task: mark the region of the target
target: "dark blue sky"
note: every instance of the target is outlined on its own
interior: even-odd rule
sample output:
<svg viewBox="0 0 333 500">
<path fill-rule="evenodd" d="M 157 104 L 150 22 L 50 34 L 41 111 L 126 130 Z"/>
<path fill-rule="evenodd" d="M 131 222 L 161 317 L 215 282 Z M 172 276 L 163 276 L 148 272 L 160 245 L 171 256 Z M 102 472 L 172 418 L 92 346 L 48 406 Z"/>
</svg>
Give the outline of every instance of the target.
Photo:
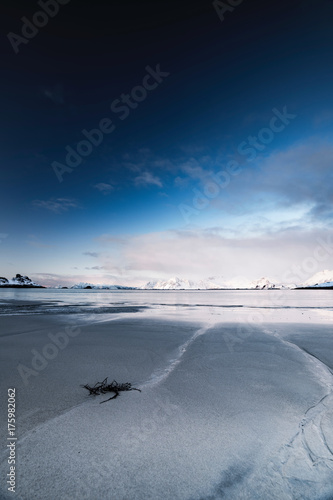
<svg viewBox="0 0 333 500">
<path fill-rule="evenodd" d="M 59 11 L 52 17 L 38 15 L 44 3 L 13 1 L 4 3 L 2 16 L 1 137 L 2 180 L 0 189 L 1 211 L 0 237 L 1 275 L 9 277 L 17 272 L 33 276 L 38 282 L 71 284 L 80 280 L 103 283 L 141 284 L 149 279 L 177 274 L 194 279 L 216 274 L 229 279 L 239 275 L 254 279 L 266 274 L 279 279 L 296 264 L 305 267 L 304 261 L 312 258 L 318 239 L 332 233 L 332 195 L 333 57 L 333 1 L 241 1 L 221 19 L 211 1 L 166 3 L 125 1 L 116 6 L 109 2 L 72 0 L 48 6 Z M 100 126 L 106 118 L 109 133 L 95 133 L 95 145 L 83 144 L 89 131 Z M 81 153 L 76 167 L 66 161 L 67 147 Z M 313 272 L 332 265 L 331 254 L 326 261 L 313 264 Z M 46 26 L 24 28 L 25 19 Z M 222 185 L 212 178 L 219 172 Z M 30 33 L 30 39 L 17 38 Z"/>
</svg>

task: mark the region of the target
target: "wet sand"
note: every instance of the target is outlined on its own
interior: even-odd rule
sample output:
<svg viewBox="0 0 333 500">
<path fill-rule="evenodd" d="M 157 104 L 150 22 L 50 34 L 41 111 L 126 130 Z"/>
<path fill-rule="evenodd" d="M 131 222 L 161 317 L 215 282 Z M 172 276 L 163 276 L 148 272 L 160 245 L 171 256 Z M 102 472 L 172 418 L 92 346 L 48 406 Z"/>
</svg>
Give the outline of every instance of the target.
<svg viewBox="0 0 333 500">
<path fill-rule="evenodd" d="M 171 499 L 256 499 L 330 498 L 333 492 L 332 451 L 332 394 L 333 338 L 329 325 L 268 324 L 239 328 L 239 323 L 204 323 L 150 319 L 130 314 L 104 322 L 81 320 L 76 316 L 8 316 L 2 319 L 1 355 L 2 359 L 1 393 L 6 395 L 8 386 L 17 390 L 17 494 L 9 496 L 26 500 L 81 499 Z M 122 392 L 118 399 L 99 405 L 107 396 L 91 396 L 79 385 L 103 380 L 107 376 L 120 382 L 129 382 L 143 391 Z M 7 473 L 6 453 L 2 453 L 1 473 Z M 18 372 L 19 364 L 36 373 L 24 372 Z M 59 344 L 57 353 L 49 344 Z M 316 347 L 316 358 L 310 352 Z M 2 495 L 7 495 L 2 483 Z"/>
</svg>

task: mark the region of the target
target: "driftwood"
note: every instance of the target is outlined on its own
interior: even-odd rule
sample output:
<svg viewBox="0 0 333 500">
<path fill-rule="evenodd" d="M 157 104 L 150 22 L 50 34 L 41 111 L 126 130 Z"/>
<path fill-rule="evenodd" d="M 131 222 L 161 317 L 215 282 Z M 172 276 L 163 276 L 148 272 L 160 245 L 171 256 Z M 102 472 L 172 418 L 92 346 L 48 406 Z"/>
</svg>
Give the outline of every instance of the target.
<svg viewBox="0 0 333 500">
<path fill-rule="evenodd" d="M 119 394 L 120 391 L 127 391 L 136 390 L 140 392 L 142 391 L 131 386 L 131 383 L 118 384 L 114 379 L 111 384 L 107 384 L 107 378 L 105 378 L 102 383 L 98 382 L 92 387 L 87 384 L 82 386 L 88 390 L 90 395 L 97 395 L 104 394 L 108 392 L 113 392 L 115 395 L 106 400 L 100 402 L 100 404 L 116 398 Z"/>
</svg>

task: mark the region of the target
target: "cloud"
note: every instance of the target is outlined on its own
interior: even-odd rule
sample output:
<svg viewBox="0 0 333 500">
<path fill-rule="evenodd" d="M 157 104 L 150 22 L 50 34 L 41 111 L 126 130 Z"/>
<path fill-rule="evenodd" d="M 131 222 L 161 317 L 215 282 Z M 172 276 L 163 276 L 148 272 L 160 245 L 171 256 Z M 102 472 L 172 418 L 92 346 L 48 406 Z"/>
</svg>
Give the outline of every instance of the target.
<svg viewBox="0 0 333 500">
<path fill-rule="evenodd" d="M 102 266 L 95 266 L 91 267 L 85 267 L 86 270 L 102 270 L 105 268 Z"/>
<path fill-rule="evenodd" d="M 216 197 L 209 199 L 207 207 L 200 212 L 200 217 L 214 224 L 219 217 L 223 222 L 226 217 L 251 215 L 258 217 L 269 214 L 268 220 L 281 224 L 293 218 L 305 226 L 333 221 L 331 206 L 333 201 L 333 197 L 331 188 L 333 179 L 332 161 L 333 155 L 333 147 L 331 141 L 317 137 L 311 137 L 304 143 L 296 143 L 282 151 L 277 151 L 272 148 L 270 154 L 258 156 L 256 160 L 245 162 L 240 173 L 236 176 L 230 176 L 229 180 L 225 186 L 218 189 Z M 197 188 L 203 194 L 209 183 L 215 181 L 210 175 L 210 169 L 214 170 L 215 174 L 224 169 L 224 162 L 218 162 L 212 159 L 209 168 L 205 165 L 193 160 L 182 165 L 183 174 L 187 173 L 188 185 L 183 175 L 175 180 L 176 187 L 182 188 L 184 195 L 183 203 L 193 206 L 193 187 Z M 196 216 L 192 216 L 191 222 L 195 224 Z"/>
<path fill-rule="evenodd" d="M 189 178 L 187 177 L 182 177 L 178 176 L 174 178 L 174 183 L 175 187 L 180 188 L 184 188 L 189 186 Z"/>
<path fill-rule="evenodd" d="M 146 172 L 143 172 L 138 176 L 134 178 L 134 184 L 138 186 L 142 186 L 155 185 L 162 188 L 164 186 L 159 178 L 160 177 L 155 176 L 149 172 L 145 171 Z"/>
<path fill-rule="evenodd" d="M 202 163 L 211 161 L 210 157 L 204 157 L 202 162 L 194 158 L 190 158 L 189 160 L 184 163 L 180 165 L 182 172 L 192 179 L 196 179 L 203 180 L 207 178 L 212 172 L 212 169 L 206 169 L 202 167 Z"/>
<path fill-rule="evenodd" d="M 266 276 L 277 281 L 285 281 L 284 276 L 287 272 L 295 274 L 293 266 L 297 266 L 302 269 L 300 276 L 288 279 L 289 282 L 303 282 L 316 272 L 328 265 L 331 258 L 327 253 L 325 260 L 314 259 L 314 251 L 318 244 L 318 237 L 328 242 L 327 237 L 333 238 L 333 230 L 319 229 L 306 230 L 299 227 L 288 227 L 266 234 L 256 234 L 245 237 L 241 234 L 233 235 L 226 235 L 223 228 L 213 228 L 159 232 L 129 237 L 127 245 L 122 247 L 121 252 L 116 249 L 110 248 L 109 263 L 104 261 L 104 266 L 109 272 L 117 267 L 123 269 L 128 280 L 130 276 L 138 276 L 160 278 L 178 275 L 182 277 L 196 280 L 211 276 L 223 276 L 226 281 L 240 275 L 252 280 Z"/>
<path fill-rule="evenodd" d="M 81 281 L 85 281 L 85 276 L 61 274 L 49 273 L 28 273 L 30 278 L 37 283 L 46 286 L 54 287 L 55 286 L 71 286 L 76 283 Z"/>
<path fill-rule="evenodd" d="M 150 163 L 151 166 L 154 167 L 161 169 L 162 169 L 165 171 L 172 171 L 175 169 L 175 165 L 172 163 L 170 159 L 164 158 L 157 158 L 159 159 L 152 160 Z"/>
<path fill-rule="evenodd" d="M 142 163 L 136 163 L 131 161 L 127 161 L 122 163 L 122 166 L 126 168 L 132 172 L 141 172 L 145 165 L 142 161 Z"/>
<path fill-rule="evenodd" d="M 91 252 L 87 251 L 88 252 L 83 252 L 83 255 L 85 255 L 96 258 L 99 257 L 99 253 L 95 252 Z"/>
<path fill-rule="evenodd" d="M 34 200 L 32 203 L 33 206 L 40 208 L 46 209 L 58 214 L 63 213 L 67 211 L 72 208 L 78 208 L 79 206 L 77 202 L 73 199 L 61 198 L 52 198 L 48 200 Z"/>
<path fill-rule="evenodd" d="M 88 282 L 94 284 L 126 284 L 131 285 L 133 281 L 129 281 L 125 278 L 121 279 L 117 276 L 109 273 L 103 274 L 99 273 L 86 275 L 88 274 L 63 274 L 41 273 L 28 273 L 32 280 L 36 282 L 45 286 L 53 287 L 58 286 L 65 286 L 70 287 L 77 283 L 82 282 Z"/>
<path fill-rule="evenodd" d="M 94 184 L 94 188 L 98 190 L 104 194 L 108 194 L 114 190 L 114 188 L 112 185 L 105 183 L 99 183 L 95 185 Z"/>
<path fill-rule="evenodd" d="M 267 198 L 267 194 L 273 195 L 276 199 L 275 206 L 277 210 L 284 206 L 295 206 L 301 204 L 307 204 L 309 208 L 309 215 L 314 216 L 320 221 L 322 215 L 328 216 L 333 199 L 331 187 L 333 178 L 332 166 L 333 150 L 332 144 L 316 139 L 309 139 L 306 144 L 301 144 L 294 146 L 283 152 L 274 153 L 260 162 L 260 170 L 255 177 L 255 183 L 247 177 L 247 182 L 251 182 L 248 189 L 252 190 L 253 196 L 257 196 L 260 191 L 262 196 Z"/>
<path fill-rule="evenodd" d="M 126 154 L 122 156 L 122 166 L 128 169 L 133 172 L 146 172 L 148 168 L 152 170 L 158 169 L 159 171 L 163 170 L 163 172 L 174 172 L 178 170 L 179 166 L 175 163 L 168 157 L 163 157 L 156 155 L 150 150 L 146 148 L 141 148 L 143 149 L 139 149 L 137 153 Z"/>
</svg>

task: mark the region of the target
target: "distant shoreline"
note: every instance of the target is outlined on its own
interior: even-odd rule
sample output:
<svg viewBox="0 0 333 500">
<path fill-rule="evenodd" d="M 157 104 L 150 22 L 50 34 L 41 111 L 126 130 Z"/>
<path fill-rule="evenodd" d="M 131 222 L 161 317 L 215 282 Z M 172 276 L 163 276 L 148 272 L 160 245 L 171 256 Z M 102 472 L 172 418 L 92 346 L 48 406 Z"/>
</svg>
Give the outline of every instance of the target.
<svg viewBox="0 0 333 500">
<path fill-rule="evenodd" d="M 19 288 L 17 289 L 24 288 L 36 288 L 40 289 L 41 288 L 46 289 L 47 287 L 40 285 L 27 285 L 3 284 L 4 285 L 0 285 L 0 289 L 3 288 Z"/>
<path fill-rule="evenodd" d="M 320 290 L 333 289 L 333 286 L 312 286 L 310 287 L 298 287 L 294 289 L 296 290 Z"/>
<path fill-rule="evenodd" d="M 62 287 L 64 288 L 48 287 L 40 285 L 24 285 L 6 284 L 2 284 L 0 288 L 8 288 L 25 289 L 30 288 L 56 290 L 96 290 L 101 291 L 105 290 L 110 291 L 129 291 L 133 290 L 138 291 L 174 291 L 210 291 L 208 292 L 217 291 L 269 291 L 292 290 L 325 290 L 329 289 L 332 290 L 333 286 L 320 287 L 318 286 L 307 287 L 285 288 L 226 288 L 198 289 L 194 288 L 188 289 L 184 288 L 176 289 L 149 289 L 133 288 L 104 288 L 94 288 L 90 287 L 80 288 Z"/>
</svg>

